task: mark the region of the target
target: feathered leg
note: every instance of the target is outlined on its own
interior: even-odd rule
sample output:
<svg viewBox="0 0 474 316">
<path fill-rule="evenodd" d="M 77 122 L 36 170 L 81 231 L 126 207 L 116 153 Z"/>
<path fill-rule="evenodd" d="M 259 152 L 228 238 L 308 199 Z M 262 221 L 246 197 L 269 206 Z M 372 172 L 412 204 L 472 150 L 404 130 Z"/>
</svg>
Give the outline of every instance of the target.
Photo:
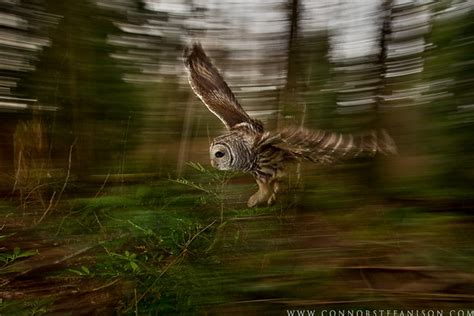
<svg viewBox="0 0 474 316">
<path fill-rule="evenodd" d="M 259 188 L 259 190 L 249 198 L 248 203 L 247 202 L 248 207 L 253 207 L 259 205 L 266 204 L 270 204 L 270 200 L 272 196 L 272 195 L 276 194 L 274 192 L 274 186 L 273 179 L 262 179 L 257 177 L 255 178 Z"/>
<path fill-rule="evenodd" d="M 279 193 L 281 188 L 281 184 L 279 180 L 278 179 L 274 179 L 271 186 L 272 187 L 272 192 L 268 200 L 267 199 L 267 204 L 270 205 L 274 204 L 277 198 L 278 193 Z"/>
<path fill-rule="evenodd" d="M 261 205 L 265 204 L 270 205 L 274 204 L 277 198 L 277 196 L 281 189 L 281 183 L 279 177 L 274 176 L 269 179 L 263 179 L 255 178 L 259 188 L 259 190 L 249 198 L 248 203 L 247 202 L 248 207 L 252 207 L 257 205 Z"/>
</svg>

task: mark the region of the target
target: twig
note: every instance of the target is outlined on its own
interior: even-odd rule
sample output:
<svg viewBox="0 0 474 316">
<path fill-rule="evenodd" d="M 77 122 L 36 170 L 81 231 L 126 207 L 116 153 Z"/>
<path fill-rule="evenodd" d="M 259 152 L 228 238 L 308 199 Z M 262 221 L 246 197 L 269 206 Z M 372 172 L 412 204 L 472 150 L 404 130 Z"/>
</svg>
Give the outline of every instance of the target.
<svg viewBox="0 0 474 316">
<path fill-rule="evenodd" d="M 114 280 L 104 285 L 98 287 L 91 290 L 91 292 L 94 292 L 99 291 L 105 288 L 109 287 L 113 285 L 119 281 L 118 277 L 117 279 Z"/>
<path fill-rule="evenodd" d="M 192 238 L 187 241 L 189 242 L 186 242 L 185 247 L 182 252 L 186 250 L 190 245 L 201 233 L 205 231 L 209 228 L 214 225 L 216 221 L 215 220 L 208 225 L 195 234 Z"/>
<path fill-rule="evenodd" d="M 50 199 L 50 200 L 49 204 L 47 208 L 39 220 L 36 224 L 37 225 L 39 225 L 48 213 L 49 212 L 53 205 L 54 198 L 56 194 L 56 192 L 55 190 Z"/>
<path fill-rule="evenodd" d="M 158 280 L 173 266 L 178 262 L 178 260 L 182 259 L 187 252 L 188 248 L 195 239 L 202 233 L 215 224 L 216 220 L 215 220 L 199 231 L 188 240 L 185 244 L 179 255 L 176 257 L 167 265 L 165 267 L 161 272 L 157 278 L 153 281 L 152 285 L 145 290 L 135 303 L 136 304 L 142 300 L 155 285 Z"/>
<path fill-rule="evenodd" d="M 58 182 L 47 182 L 49 183 L 44 183 L 37 185 L 31 189 L 24 199 L 23 200 L 25 204 L 26 202 L 32 194 L 40 188 L 44 186 L 47 186 Z"/>
<path fill-rule="evenodd" d="M 138 308 L 137 293 L 136 288 L 134 289 L 135 303 L 135 315 L 138 316 Z"/>
<path fill-rule="evenodd" d="M 130 122 L 132 117 L 130 114 L 128 118 L 127 126 L 124 137 L 122 153 L 121 165 L 120 169 L 121 179 L 121 183 L 123 186 L 124 180 L 124 176 L 125 156 L 128 138 L 129 129 L 130 127 Z"/>
<path fill-rule="evenodd" d="M 98 224 L 101 230 L 102 228 L 103 230 L 103 227 L 95 211 L 94 210 L 94 215 Z"/>
<path fill-rule="evenodd" d="M 51 209 L 56 208 L 59 202 L 64 191 L 67 186 L 70 176 L 72 161 L 72 151 L 77 141 L 77 137 L 70 146 L 69 153 L 68 164 L 68 168 L 66 176 L 65 181 L 60 192 L 56 201 L 53 206 L 54 197 L 56 196 L 56 192 L 55 190 L 52 196 L 51 196 L 49 204 L 47 208 L 39 220 L 36 224 L 36 226 L 40 224 Z"/>
<path fill-rule="evenodd" d="M 110 172 L 109 172 L 106 177 L 102 185 L 98 191 L 95 195 L 94 198 L 98 197 L 101 192 L 104 188 L 110 176 Z M 123 180 L 123 175 L 122 178 Z"/>
<path fill-rule="evenodd" d="M 76 138 L 72 144 L 71 145 L 69 150 L 68 165 L 67 175 L 66 176 L 65 181 L 61 190 L 59 194 L 54 207 L 57 207 L 58 204 L 62 196 L 62 195 L 66 188 L 69 180 L 70 176 L 72 161 L 72 154 L 73 148 L 75 145 L 77 141 L 77 136 Z"/>
<path fill-rule="evenodd" d="M 18 181 L 21 168 L 22 154 L 22 150 L 20 150 L 19 153 L 18 164 L 18 168 L 15 177 L 15 181 L 13 186 L 12 193 L 14 193 L 15 192 Z"/>
<path fill-rule="evenodd" d="M 181 259 L 184 254 L 184 251 L 183 251 L 176 257 L 167 265 L 165 267 L 158 276 L 153 282 L 150 287 L 148 287 L 136 301 L 135 304 L 138 304 L 150 291 L 155 285 L 158 280 L 168 271 L 171 266 L 175 265 L 176 262 L 180 259 Z M 129 307 L 129 309 L 127 311 L 131 309 Z"/>
<path fill-rule="evenodd" d="M 92 249 L 104 243 L 105 242 L 101 242 L 95 245 L 85 247 L 78 250 L 74 252 L 56 260 L 49 264 L 50 265 L 57 265 L 62 263 L 68 260 Z M 40 269 L 45 267 L 43 264 L 42 266 L 32 267 L 28 268 L 27 270 L 23 271 L 15 276 L 15 278 L 25 275 L 37 269 Z"/>
<path fill-rule="evenodd" d="M 0 226 L 0 231 L 1 231 L 5 228 L 6 224 L 6 219 L 11 215 L 13 215 L 13 213 L 9 213 L 5 215 L 3 223 L 1 227 Z"/>
</svg>

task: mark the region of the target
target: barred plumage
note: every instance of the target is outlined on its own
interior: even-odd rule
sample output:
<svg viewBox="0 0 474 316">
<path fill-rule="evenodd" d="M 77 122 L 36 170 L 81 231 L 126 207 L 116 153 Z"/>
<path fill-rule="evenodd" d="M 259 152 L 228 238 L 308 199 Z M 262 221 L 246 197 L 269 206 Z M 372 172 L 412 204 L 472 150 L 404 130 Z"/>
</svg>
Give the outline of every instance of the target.
<svg viewBox="0 0 474 316">
<path fill-rule="evenodd" d="M 260 189 L 248 201 L 249 207 L 264 203 L 269 204 L 273 203 L 280 188 L 279 180 L 284 174 L 285 164 L 296 160 L 306 160 L 317 163 L 331 163 L 337 160 L 362 156 L 371 156 L 376 153 L 389 154 L 396 154 L 396 146 L 390 136 L 383 130 L 360 135 L 344 134 L 319 130 L 311 130 L 299 127 L 289 127 L 276 132 L 265 132 L 261 122 L 250 117 L 241 106 L 224 80 L 198 43 L 185 50 L 185 65 L 188 72 L 188 79 L 193 90 L 213 114 L 219 118 L 227 128 L 229 132 L 214 139 L 210 148 L 211 165 L 220 170 L 238 170 L 252 173 Z"/>
</svg>

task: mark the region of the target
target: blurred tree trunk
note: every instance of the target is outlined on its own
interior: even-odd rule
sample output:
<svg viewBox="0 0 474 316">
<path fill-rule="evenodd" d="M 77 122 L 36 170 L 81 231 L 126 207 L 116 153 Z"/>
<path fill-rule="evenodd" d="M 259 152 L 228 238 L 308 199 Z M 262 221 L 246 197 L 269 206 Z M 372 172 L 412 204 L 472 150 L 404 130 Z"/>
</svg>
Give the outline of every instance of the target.
<svg viewBox="0 0 474 316">
<path fill-rule="evenodd" d="M 380 127 L 380 113 L 385 106 L 385 98 L 389 93 L 387 85 L 387 61 L 389 38 L 392 33 L 392 14 L 393 0 L 384 0 L 382 7 L 382 13 L 383 17 L 379 45 L 380 48 L 377 62 L 378 62 L 380 69 L 379 77 L 379 81 L 377 87 L 375 91 L 375 120 L 374 127 Z"/>
<path fill-rule="evenodd" d="M 71 170 L 76 177 L 83 177 L 100 172 L 122 172 L 124 152 L 124 131 L 137 125 L 129 123 L 130 112 L 139 109 L 134 88 L 123 81 L 123 70 L 110 55 L 116 51 L 108 39 L 122 33 L 115 22 L 124 21 L 125 17 L 114 11 L 110 11 L 90 2 L 78 3 L 73 6 L 62 2 L 49 0 L 44 3 L 48 12 L 61 17 L 56 28 L 49 33 L 51 45 L 45 49 L 37 62 L 35 71 L 19 85 L 22 93 L 38 100 L 41 105 L 58 107 L 57 113 L 53 118 L 45 117 L 49 131 L 51 157 L 56 167 L 64 170 L 68 168 L 69 151 L 71 144 L 75 143 Z M 127 141 L 127 151 L 133 142 Z M 132 130 L 126 135 L 134 135 Z"/>
<path fill-rule="evenodd" d="M 18 119 L 16 114 L 10 114 L 2 113 L 2 123 L 0 126 L 0 190 L 7 192 L 11 191 L 12 187 L 12 179 L 14 167 L 14 162 L 13 137 Z"/>
<path fill-rule="evenodd" d="M 418 24 L 412 33 L 405 30 L 410 26 L 405 26 L 397 20 L 422 21 L 425 14 L 429 15 L 427 6 L 422 4 L 410 3 L 400 7 L 394 7 L 394 0 L 385 0 L 382 7 L 384 15 L 380 38 L 380 50 L 378 61 L 380 68 L 380 80 L 376 90 L 375 117 L 374 128 L 385 128 L 394 136 L 399 150 L 399 155 L 396 159 L 386 160 L 376 165 L 378 171 L 376 177 L 383 180 L 397 179 L 421 179 L 429 172 L 430 164 L 423 150 L 421 133 L 422 134 L 424 120 L 420 101 L 418 100 L 417 91 L 422 83 L 425 59 L 425 47 L 423 21 Z M 420 46 L 417 51 L 413 52 L 415 44 Z"/>
<path fill-rule="evenodd" d="M 377 62 L 379 69 L 379 76 L 377 85 L 374 94 L 375 101 L 374 106 L 374 112 L 369 127 L 375 130 L 384 129 L 388 129 L 389 134 L 393 137 L 393 133 L 389 127 L 391 124 L 390 120 L 394 123 L 396 119 L 388 115 L 384 115 L 383 112 L 389 111 L 389 103 L 385 100 L 393 93 L 389 91 L 388 68 L 388 47 L 392 30 L 392 18 L 393 0 L 384 0 L 381 8 L 382 18 L 382 27 L 380 28 L 379 47 L 379 53 L 377 57 Z M 370 165 L 370 171 L 367 173 L 371 187 L 371 191 L 376 191 L 379 187 L 380 183 L 379 179 L 384 179 L 387 167 L 387 160 L 380 161 L 379 159 L 375 159 L 375 163 Z"/>
<path fill-rule="evenodd" d="M 281 94 L 281 115 L 278 121 L 278 127 L 285 125 L 285 120 L 287 116 L 291 117 L 291 123 L 296 124 L 300 123 L 298 120 L 300 115 L 305 112 L 298 107 L 298 97 L 297 93 L 298 85 L 298 73 L 299 55 L 298 44 L 299 16 L 300 10 L 299 5 L 299 0 L 289 0 L 288 4 L 289 30 L 287 54 L 287 67 L 286 84 Z"/>
</svg>

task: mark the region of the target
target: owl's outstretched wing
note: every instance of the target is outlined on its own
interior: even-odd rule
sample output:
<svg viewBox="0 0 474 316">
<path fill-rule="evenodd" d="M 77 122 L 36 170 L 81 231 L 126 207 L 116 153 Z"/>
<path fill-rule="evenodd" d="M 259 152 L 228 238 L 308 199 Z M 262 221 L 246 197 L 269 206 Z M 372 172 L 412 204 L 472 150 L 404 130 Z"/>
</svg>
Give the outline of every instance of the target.
<svg viewBox="0 0 474 316">
<path fill-rule="evenodd" d="M 252 118 L 245 112 L 224 80 L 205 53 L 200 44 L 196 43 L 186 49 L 184 53 L 185 57 L 185 66 L 188 72 L 188 79 L 191 86 L 195 93 L 213 114 L 217 116 L 225 125 L 229 129 L 235 128 L 243 125 L 259 132 L 263 132 L 263 126 L 261 122 Z"/>
<path fill-rule="evenodd" d="M 303 128 L 285 128 L 279 134 L 279 143 L 273 145 L 292 154 L 296 158 L 300 158 L 321 163 L 330 163 L 340 159 L 372 156 L 378 153 L 386 155 L 397 154 L 397 149 L 395 143 L 385 130 L 373 131 L 369 133 L 357 135 L 336 133 L 322 130 L 311 130 Z"/>
</svg>

